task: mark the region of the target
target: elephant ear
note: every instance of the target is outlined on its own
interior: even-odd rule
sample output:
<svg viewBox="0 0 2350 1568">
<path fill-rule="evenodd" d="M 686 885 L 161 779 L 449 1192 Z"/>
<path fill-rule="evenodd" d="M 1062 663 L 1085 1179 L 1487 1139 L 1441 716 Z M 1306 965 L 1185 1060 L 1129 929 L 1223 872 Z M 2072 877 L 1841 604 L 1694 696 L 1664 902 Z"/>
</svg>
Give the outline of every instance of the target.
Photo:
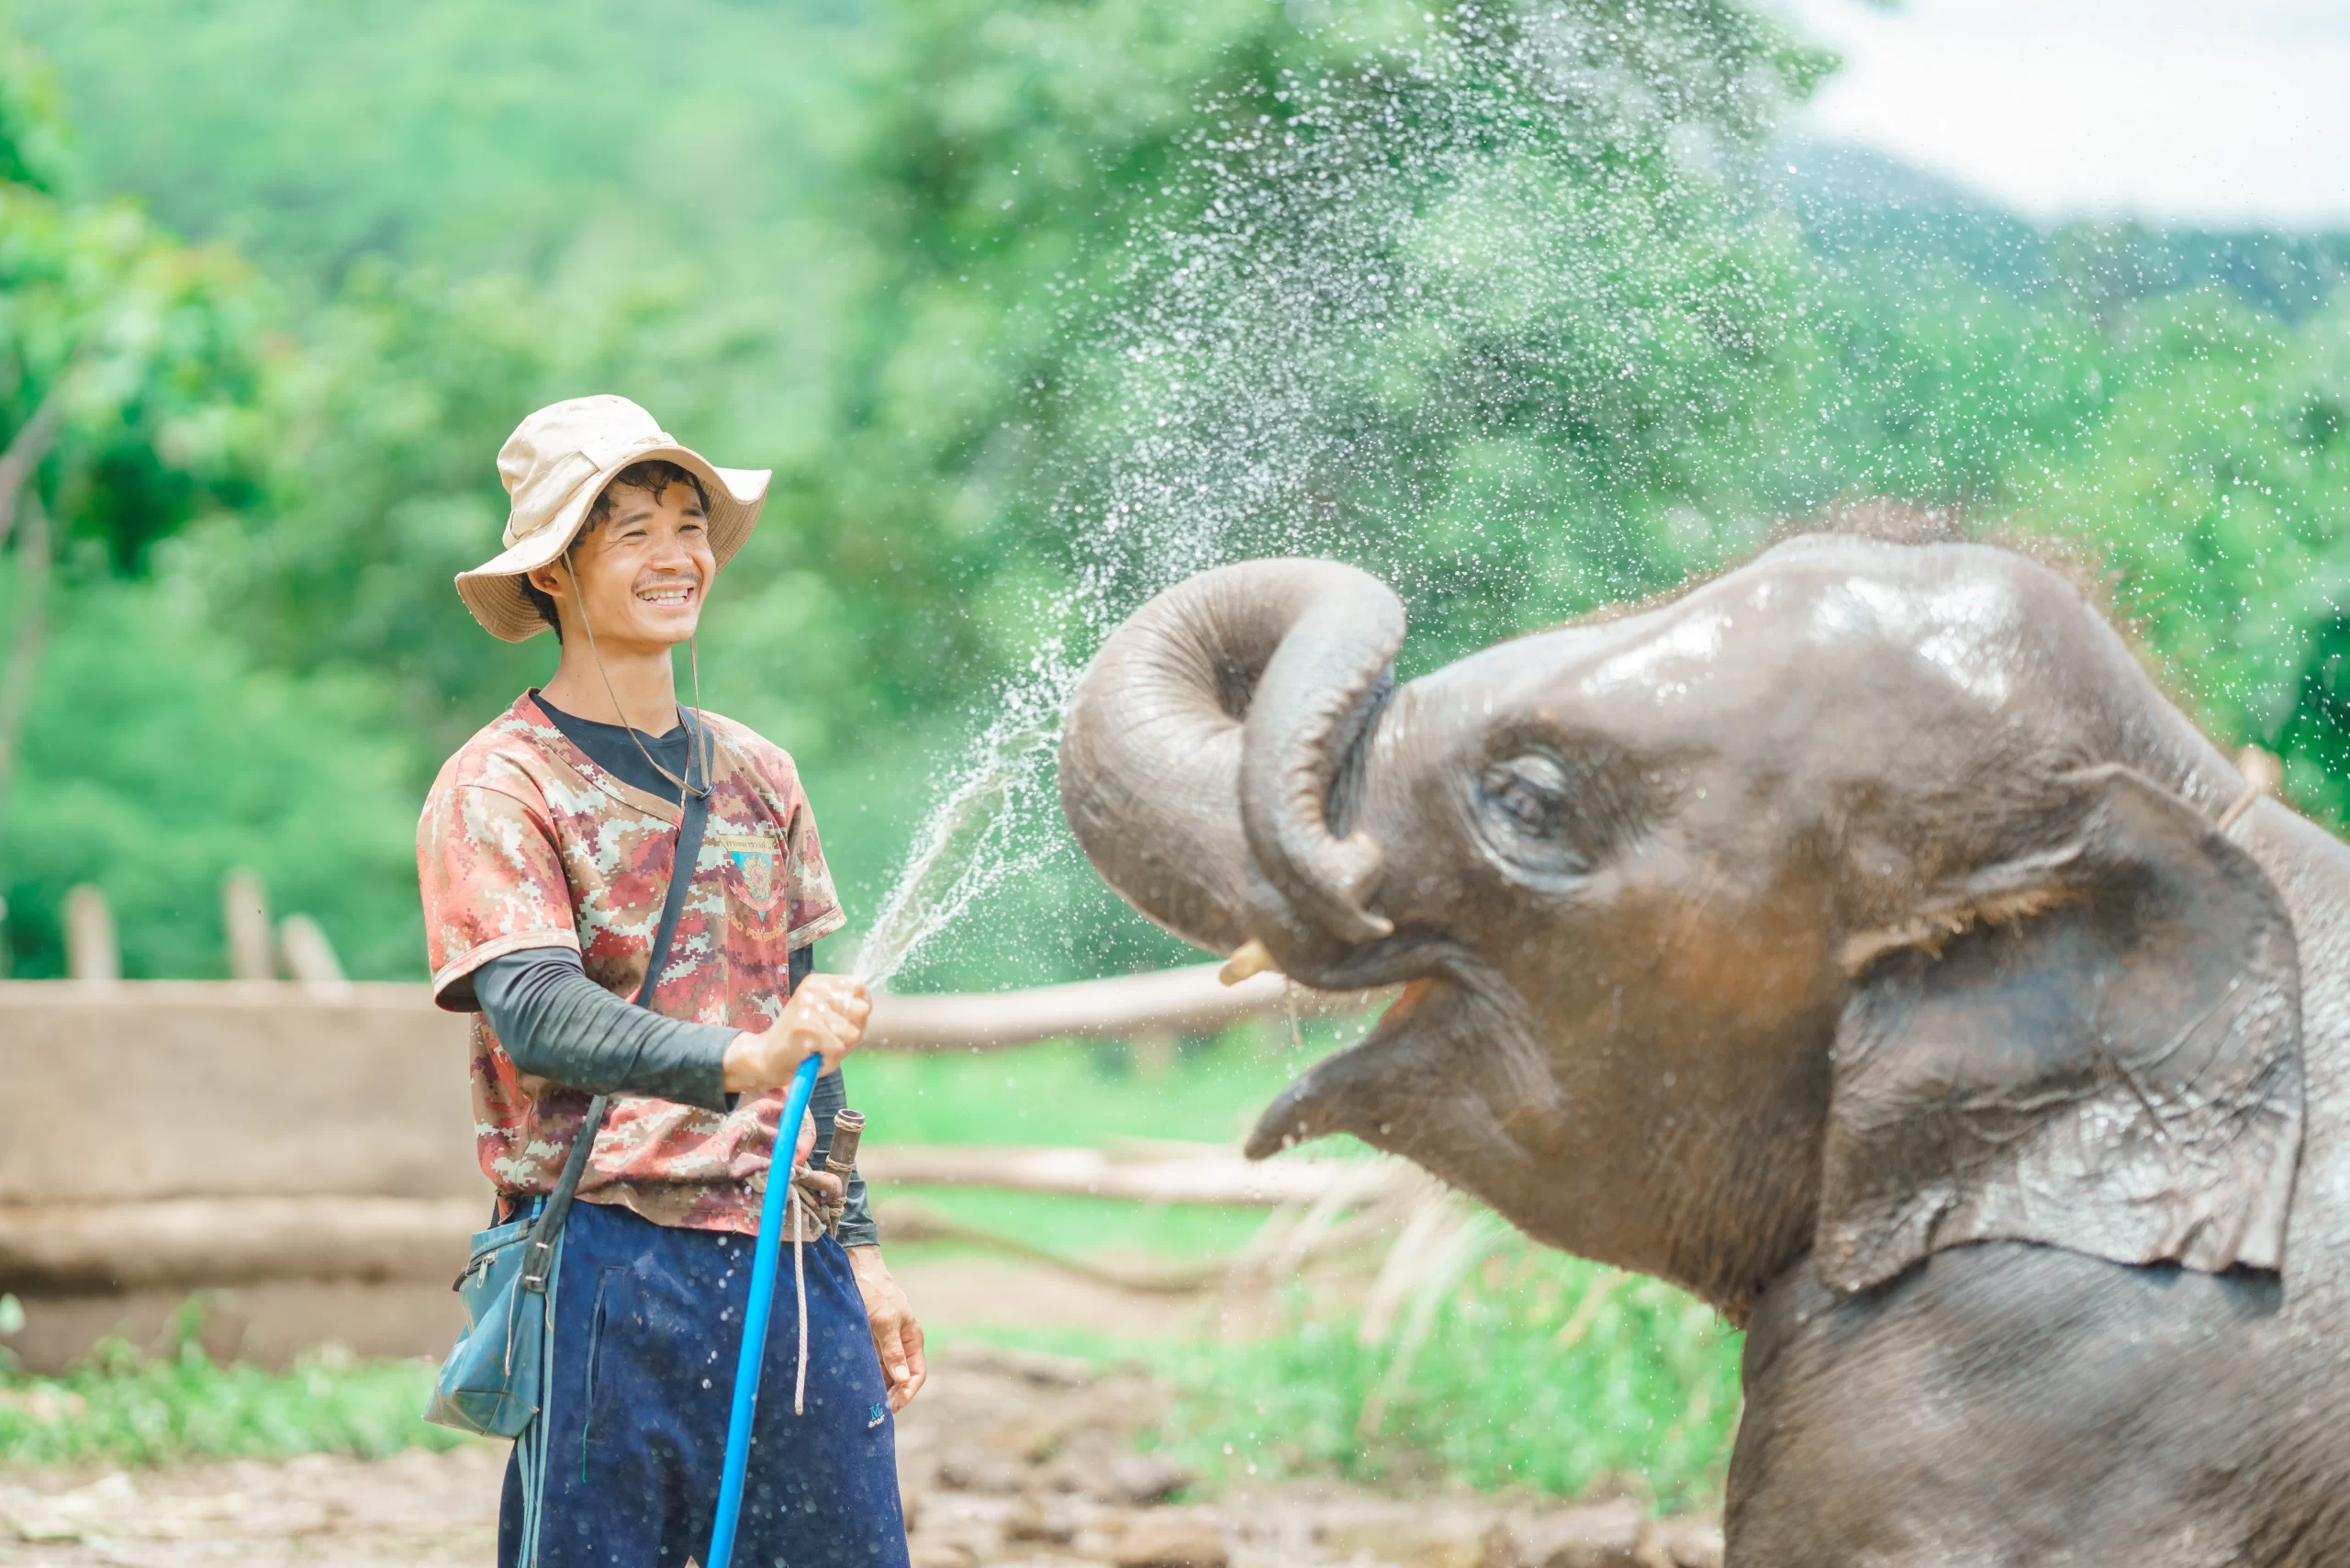
<svg viewBox="0 0 2350 1568">
<path fill-rule="evenodd" d="M 2201 1271 L 2279 1270 L 2301 1136 L 2303 1098 L 2298 956 L 2291 917 L 2256 863 L 2180 799 L 2126 768 L 2082 771 L 2051 848 L 1979 874 L 1946 906 L 1847 950 L 1860 974 L 1836 1036 L 1815 1261 L 1825 1284 L 1842 1293 L 1868 1289 L 1942 1249 L 1989 1240 L 2031 1241 L 2133 1265 L 2169 1261 Z"/>
</svg>

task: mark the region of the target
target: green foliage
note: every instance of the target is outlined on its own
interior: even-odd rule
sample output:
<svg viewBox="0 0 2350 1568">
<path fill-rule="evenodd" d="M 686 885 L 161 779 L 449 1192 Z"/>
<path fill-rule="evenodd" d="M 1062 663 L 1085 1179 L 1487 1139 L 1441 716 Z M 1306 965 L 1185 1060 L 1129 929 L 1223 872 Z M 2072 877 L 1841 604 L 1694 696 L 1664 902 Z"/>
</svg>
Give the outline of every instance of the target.
<svg viewBox="0 0 2350 1568">
<path fill-rule="evenodd" d="M 0 183 L 23 185 L 52 196 L 60 196 L 74 180 L 75 170 L 61 83 L 50 62 L 13 34 L 0 40 Z"/>
<path fill-rule="evenodd" d="M 185 1333 L 176 1350 L 150 1358 L 118 1339 L 102 1344 L 87 1362 L 54 1378 L 0 1372 L 0 1461 L 19 1464 L 158 1464 L 201 1459 L 275 1459 L 319 1452 L 380 1458 L 413 1446 L 444 1450 L 470 1439 L 420 1417 L 431 1386 L 434 1369 L 420 1361 L 353 1361 L 347 1356 L 310 1355 L 282 1374 L 248 1365 L 218 1366 Z"/>
<path fill-rule="evenodd" d="M 890 537 L 934 538 L 931 570 L 963 573 L 972 546 L 993 569 L 1032 556 L 1023 582 L 1083 579 L 1119 609 L 1193 559 L 1305 544 L 1363 556 L 1407 583 L 1422 624 L 1455 644 L 1608 592 L 1670 582 L 1683 564 L 1645 550 L 1665 503 L 1720 487 L 1708 454 L 1745 444 L 1778 402 L 1790 252 L 1784 230 L 1737 221 L 1719 182 L 1667 145 L 1674 135 L 1741 144 L 1812 81 L 1817 63 L 1746 10 L 1710 6 L 1650 12 L 1634 27 L 1606 5 L 1528 11 L 1375 7 L 1302 22 L 1300 8 L 1035 5 L 908 13 L 867 160 L 882 252 L 903 259 L 868 297 L 878 322 L 844 374 L 842 446 L 891 484 L 856 510 L 888 516 Z M 1561 40 L 1623 94 L 1558 91 L 1534 54 Z"/>
<path fill-rule="evenodd" d="M 2289 325 L 2210 290 L 2133 308 L 2115 354 L 2119 385 L 2092 449 L 2037 483 L 2018 476 L 2016 521 L 2085 542 L 2117 571 L 2119 599 L 2178 678 L 2204 722 L 2225 742 L 2260 742 L 2287 758 L 2288 791 L 2336 823 L 2350 818 L 2350 683 L 2342 666 L 2350 609 L 2350 453 L 2342 431 L 2350 402 L 2350 318 L 2341 306 Z"/>
<path fill-rule="evenodd" d="M 65 969 L 60 912 L 67 888 L 86 880 L 103 889 L 116 911 L 126 973 L 137 978 L 218 977 L 227 971 L 218 880 L 233 866 L 261 871 L 279 913 L 304 912 L 319 920 L 351 971 L 363 976 L 410 972 L 422 948 L 421 914 L 413 905 L 414 748 L 376 686 L 348 675 L 255 667 L 244 646 L 208 622 L 176 575 L 127 583 L 85 564 L 50 605 L 51 631 L 28 723 L 17 786 L 0 832 L 0 895 L 8 899 L 12 971 L 19 978 L 52 978 Z"/>
<path fill-rule="evenodd" d="M 483 6 L 476 0 L 422 0 L 395 7 L 283 6 L 269 0 L 14 0 L 11 19 L 57 62 L 69 85 L 87 161 L 110 187 L 135 192 L 176 231 L 236 243 L 277 270 L 330 285 L 363 258 L 528 267 L 558 265 L 586 229 L 615 225 L 654 230 L 663 249 L 725 241 L 788 209 L 822 165 L 824 118 L 838 110 L 825 39 L 841 25 L 825 6 L 671 0 L 653 8 L 622 0 L 581 0 L 561 6 Z"/>
<path fill-rule="evenodd" d="M 210 509 L 249 502 L 258 481 L 252 403 L 261 373 L 263 303 L 246 269 L 230 254 L 185 249 L 124 204 L 63 205 L 28 185 L 0 185 L 0 416 L 12 434 L 54 390 L 63 398 L 64 424 L 44 469 L 43 493 L 68 536 L 98 541 L 116 571 L 140 570 L 150 546 Z"/>
</svg>

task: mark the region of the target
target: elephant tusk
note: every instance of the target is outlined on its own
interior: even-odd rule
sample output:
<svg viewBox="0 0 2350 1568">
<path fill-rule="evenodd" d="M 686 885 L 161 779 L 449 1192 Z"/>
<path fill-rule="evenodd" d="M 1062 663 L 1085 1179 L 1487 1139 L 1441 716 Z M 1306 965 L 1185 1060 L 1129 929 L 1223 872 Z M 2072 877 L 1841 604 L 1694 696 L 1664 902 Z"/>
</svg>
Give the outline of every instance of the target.
<svg viewBox="0 0 2350 1568">
<path fill-rule="evenodd" d="M 1223 986 L 1234 986 L 1258 974 L 1269 971 L 1280 973 L 1279 965 L 1260 939 L 1252 938 L 1235 950 L 1219 970 L 1218 978 Z"/>
<path fill-rule="evenodd" d="M 2216 823 L 2218 832 L 2227 833 L 2254 802 L 2263 795 L 2278 796 L 2281 789 L 2283 767 L 2279 757 L 2255 745 L 2247 745 L 2237 756 L 2234 763 L 2244 780 L 2244 791 L 2221 813 Z"/>
</svg>

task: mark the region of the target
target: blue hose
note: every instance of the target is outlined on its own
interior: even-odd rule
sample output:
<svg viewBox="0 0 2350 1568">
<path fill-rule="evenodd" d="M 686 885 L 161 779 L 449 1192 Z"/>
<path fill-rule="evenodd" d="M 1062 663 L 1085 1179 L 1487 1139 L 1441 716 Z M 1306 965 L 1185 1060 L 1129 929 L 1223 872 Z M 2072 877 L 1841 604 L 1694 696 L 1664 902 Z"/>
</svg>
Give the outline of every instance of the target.
<svg viewBox="0 0 2350 1568">
<path fill-rule="evenodd" d="M 750 1439 L 773 1301 L 793 1154 L 820 1070 L 821 1058 L 811 1053 L 795 1072 L 777 1134 L 775 1152 L 763 1201 L 733 1396 L 721 1489 L 706 1568 L 730 1568 L 742 1503 Z"/>
</svg>

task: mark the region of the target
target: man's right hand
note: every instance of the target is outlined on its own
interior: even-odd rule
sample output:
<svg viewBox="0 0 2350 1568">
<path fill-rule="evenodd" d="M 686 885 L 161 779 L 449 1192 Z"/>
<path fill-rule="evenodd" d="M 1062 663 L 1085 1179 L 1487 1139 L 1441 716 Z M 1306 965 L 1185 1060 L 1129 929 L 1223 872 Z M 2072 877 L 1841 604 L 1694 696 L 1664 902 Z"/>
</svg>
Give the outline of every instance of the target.
<svg viewBox="0 0 2350 1568">
<path fill-rule="evenodd" d="M 811 1053 L 822 1058 L 822 1075 L 837 1071 L 843 1056 L 861 1039 L 872 1003 L 865 983 L 850 976 L 810 974 L 789 999 L 777 1022 L 764 1032 L 739 1032 L 727 1047 L 723 1060 L 723 1088 L 730 1092 L 756 1092 L 786 1084 Z"/>
</svg>

